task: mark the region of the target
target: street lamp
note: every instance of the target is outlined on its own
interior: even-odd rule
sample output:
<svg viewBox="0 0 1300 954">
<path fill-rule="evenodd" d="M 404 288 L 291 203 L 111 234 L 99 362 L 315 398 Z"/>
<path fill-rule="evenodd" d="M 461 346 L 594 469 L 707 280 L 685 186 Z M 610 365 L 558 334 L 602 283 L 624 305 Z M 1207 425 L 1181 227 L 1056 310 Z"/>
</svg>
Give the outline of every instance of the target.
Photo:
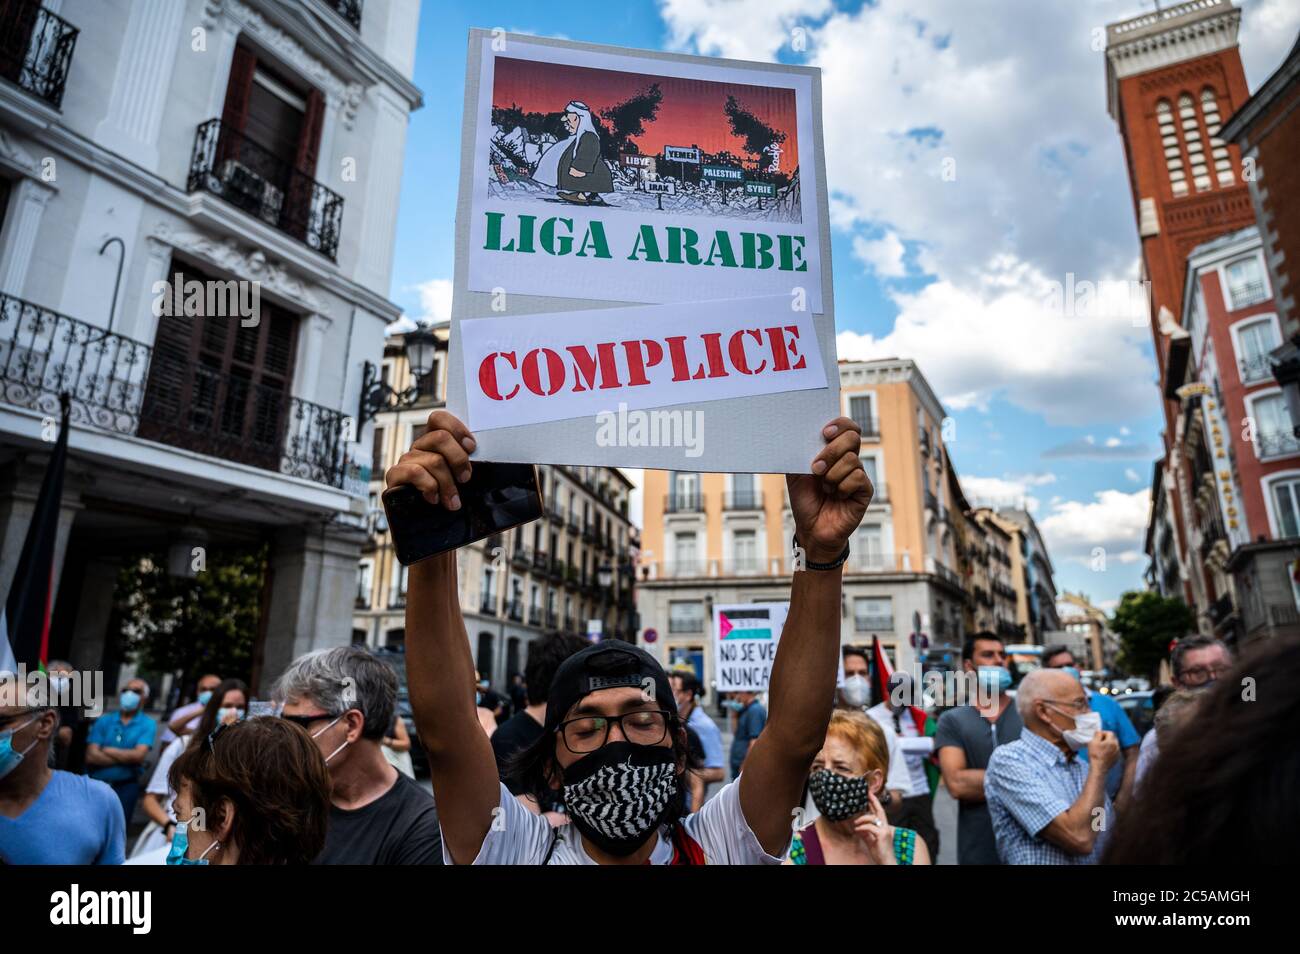
<svg viewBox="0 0 1300 954">
<path fill-rule="evenodd" d="M 400 391 L 383 381 L 378 368 L 368 361 L 363 364 L 363 380 L 358 415 L 358 427 L 362 426 L 382 410 L 399 410 L 412 407 L 420 395 L 420 381 L 431 372 L 437 341 L 432 332 L 421 328 L 404 334 L 403 349 L 414 383 L 409 387 Z"/>
<path fill-rule="evenodd" d="M 606 589 L 610 587 L 613 581 L 613 568 L 607 563 L 600 565 L 597 571 L 597 579 L 600 586 Z"/>
</svg>

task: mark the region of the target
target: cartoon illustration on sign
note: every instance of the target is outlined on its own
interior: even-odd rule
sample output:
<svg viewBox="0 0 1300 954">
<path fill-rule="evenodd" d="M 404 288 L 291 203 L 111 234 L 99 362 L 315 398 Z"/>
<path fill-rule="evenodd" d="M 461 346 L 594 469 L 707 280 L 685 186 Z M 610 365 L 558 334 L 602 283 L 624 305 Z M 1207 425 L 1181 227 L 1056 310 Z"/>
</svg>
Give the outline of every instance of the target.
<svg viewBox="0 0 1300 954">
<path fill-rule="evenodd" d="M 565 203 L 774 222 L 802 222 L 795 93 L 789 88 L 739 84 L 539 62 L 498 55 L 495 59 L 491 102 L 488 197 L 515 201 Z M 559 110 L 554 107 L 575 92 L 580 93 Z"/>
<path fill-rule="evenodd" d="M 602 159 L 600 137 L 592 122 L 590 109 L 584 102 L 572 101 L 565 107 L 563 120 L 569 136 L 550 145 L 541 156 L 532 177 L 536 182 L 556 188 L 558 197 L 566 201 L 582 204 L 605 204 L 600 195 L 614 191 L 610 168 Z"/>
</svg>

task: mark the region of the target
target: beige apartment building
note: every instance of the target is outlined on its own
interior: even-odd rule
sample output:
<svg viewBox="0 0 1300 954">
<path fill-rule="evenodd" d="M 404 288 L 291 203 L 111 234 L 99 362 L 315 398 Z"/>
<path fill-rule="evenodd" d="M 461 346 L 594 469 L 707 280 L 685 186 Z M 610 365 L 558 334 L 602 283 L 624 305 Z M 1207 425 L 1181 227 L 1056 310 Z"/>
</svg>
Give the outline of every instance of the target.
<svg viewBox="0 0 1300 954">
<path fill-rule="evenodd" d="M 457 550 L 461 608 L 478 669 L 495 687 L 504 687 L 513 674 L 522 672 L 530 641 L 558 630 L 633 640 L 638 629 L 633 595 L 638 536 L 627 515 L 632 482 L 617 468 L 538 465 L 539 479 L 546 510 L 544 518 Z M 417 381 L 412 377 L 402 334 L 388 336 L 380 379 L 400 393 L 414 386 L 419 395 L 409 408 L 379 411 L 375 421 L 368 540 L 359 563 L 352 641 L 370 645 L 401 646 L 404 642 L 408 571 L 396 560 L 380 500 L 385 470 L 396 462 L 424 427 L 430 412 L 445 403 L 447 328 L 445 324 L 432 328 L 437 344 L 430 373 Z"/>
<path fill-rule="evenodd" d="M 968 515 L 972 533 L 970 545 L 972 571 L 970 585 L 974 607 L 974 632 L 995 632 L 1011 643 L 1025 642 L 1026 634 L 1017 624 L 1021 596 L 1015 585 L 1015 567 L 1019 566 L 1019 528 L 998 518 L 995 512 L 987 508 L 977 508 Z M 1018 578 L 1024 579 L 1022 569 Z"/>
<path fill-rule="evenodd" d="M 855 537 L 844 577 L 840 635 L 843 644 L 867 644 L 877 635 L 895 666 L 911 667 L 919 658 L 911 636 L 918 629 L 928 643 L 927 659 L 951 665 L 967 629 L 966 551 L 959 535 L 965 503 L 945 452 L 944 409 L 914 362 L 902 358 L 840 363 L 841 411 L 863 426 L 862 459 L 877 492 Z M 642 544 L 637 600 L 645 646 L 665 663 L 694 666 L 707 686 L 714 680 L 712 607 L 724 604 L 789 600 L 793 525 L 782 475 L 645 472 Z"/>
</svg>

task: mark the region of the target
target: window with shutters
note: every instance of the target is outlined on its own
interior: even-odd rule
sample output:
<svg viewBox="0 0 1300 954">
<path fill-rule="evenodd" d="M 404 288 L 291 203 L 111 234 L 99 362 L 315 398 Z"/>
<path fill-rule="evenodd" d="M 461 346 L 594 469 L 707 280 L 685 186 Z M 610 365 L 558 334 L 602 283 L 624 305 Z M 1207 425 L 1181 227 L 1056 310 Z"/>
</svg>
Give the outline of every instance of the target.
<svg viewBox="0 0 1300 954">
<path fill-rule="evenodd" d="M 160 318 L 141 415 L 139 436 L 216 457 L 279 472 L 288 420 L 297 330 L 297 316 L 263 299 L 260 303 L 260 317 L 256 326 L 245 326 L 238 316 L 196 314 Z M 195 280 L 205 289 L 225 284 L 190 266 L 175 262 L 169 272 L 187 285 Z"/>
<path fill-rule="evenodd" d="M 1182 93 L 1178 101 L 1178 119 L 1187 153 L 1190 175 L 1198 192 L 1210 189 L 1212 184 L 1208 169 L 1208 160 L 1194 101 L 1190 94 Z"/>
<path fill-rule="evenodd" d="M 315 181 L 324 116 L 324 95 L 241 43 L 235 48 L 211 166 L 191 181 L 191 190 L 197 186 L 216 192 L 232 204 L 333 257 L 336 246 L 338 219 L 341 215 L 341 199 Z M 212 133 L 203 131 L 216 123 L 201 126 L 200 139 Z"/>
<path fill-rule="evenodd" d="M 1188 191 L 1180 138 L 1172 107 L 1168 100 L 1161 100 L 1157 103 L 1156 114 L 1159 135 L 1173 194 L 1175 197 L 1187 195 Z"/>
<path fill-rule="evenodd" d="M 1235 180 L 1228 149 L 1226 143 L 1220 138 L 1221 120 L 1216 95 L 1213 89 L 1206 87 L 1201 94 L 1202 116 L 1209 139 L 1211 158 L 1218 184 L 1222 186 L 1232 186 Z"/>
</svg>

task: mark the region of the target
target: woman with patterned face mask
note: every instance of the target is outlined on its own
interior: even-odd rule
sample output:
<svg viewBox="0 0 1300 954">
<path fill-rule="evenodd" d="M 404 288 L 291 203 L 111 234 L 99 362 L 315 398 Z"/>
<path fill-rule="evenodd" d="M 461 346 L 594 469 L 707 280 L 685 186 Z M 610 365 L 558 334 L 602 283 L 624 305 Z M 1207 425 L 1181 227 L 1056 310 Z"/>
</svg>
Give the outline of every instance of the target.
<svg viewBox="0 0 1300 954">
<path fill-rule="evenodd" d="M 932 863 L 927 847 L 913 830 L 890 825 L 878 797 L 888 773 L 889 755 L 885 734 L 876 722 L 858 711 L 840 710 L 833 712 L 823 748 L 813 761 L 807 788 L 818 814 L 814 822 L 796 830 L 788 864 L 928 865 Z"/>
</svg>

